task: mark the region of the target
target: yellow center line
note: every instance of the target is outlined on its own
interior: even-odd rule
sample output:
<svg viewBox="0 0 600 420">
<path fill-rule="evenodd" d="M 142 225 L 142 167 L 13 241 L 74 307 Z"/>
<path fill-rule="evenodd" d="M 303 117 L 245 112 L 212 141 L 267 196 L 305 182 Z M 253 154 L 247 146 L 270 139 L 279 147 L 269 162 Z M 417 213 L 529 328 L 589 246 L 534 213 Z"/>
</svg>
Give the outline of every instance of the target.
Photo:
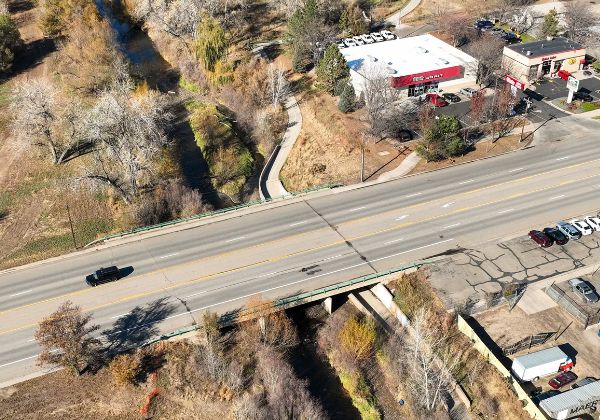
<svg viewBox="0 0 600 420">
<path fill-rule="evenodd" d="M 245 265 L 209 274 L 172 284 L 168 286 L 164 286 L 145 292 L 127 296 L 106 303 L 83 309 L 84 312 L 89 312 L 116 304 L 151 295 L 188 285 L 202 282 L 224 274 L 229 274 L 237 272 L 253 267 L 261 266 L 266 264 L 283 260 L 292 257 L 328 248 L 348 242 L 356 241 L 388 232 L 405 228 L 413 225 L 425 223 L 487 206 L 496 204 L 514 199 L 526 195 L 540 192 L 592 178 L 600 176 L 600 174 L 596 175 L 590 175 L 580 178 L 567 181 L 562 181 L 558 184 L 544 187 L 529 191 L 520 192 L 509 196 L 467 207 L 456 209 L 447 213 L 418 220 L 396 224 L 391 227 L 368 232 L 364 234 L 336 241 L 316 247 L 308 248 Z M 0 316 L 11 312 L 49 301 L 61 299 L 80 294 L 80 290 L 61 296 L 30 304 L 0 312 Z M 0 331 L 0 336 L 35 326 L 38 324 L 34 323 L 17 327 L 7 330 Z M 85 290 L 97 290 L 102 287 L 111 286 L 108 283 L 107 285 Z"/>
</svg>

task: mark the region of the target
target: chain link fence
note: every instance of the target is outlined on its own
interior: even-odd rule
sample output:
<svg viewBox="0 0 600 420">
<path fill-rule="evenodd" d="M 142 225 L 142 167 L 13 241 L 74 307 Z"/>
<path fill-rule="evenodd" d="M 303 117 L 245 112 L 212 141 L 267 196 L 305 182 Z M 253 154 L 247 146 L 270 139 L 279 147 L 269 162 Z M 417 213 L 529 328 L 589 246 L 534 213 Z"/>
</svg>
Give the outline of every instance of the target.
<svg viewBox="0 0 600 420">
<path fill-rule="evenodd" d="M 586 328 L 591 325 L 594 325 L 600 323 L 600 310 L 596 310 L 592 313 L 571 297 L 557 284 L 555 282 L 546 289 L 546 294 L 572 315 Z"/>
</svg>

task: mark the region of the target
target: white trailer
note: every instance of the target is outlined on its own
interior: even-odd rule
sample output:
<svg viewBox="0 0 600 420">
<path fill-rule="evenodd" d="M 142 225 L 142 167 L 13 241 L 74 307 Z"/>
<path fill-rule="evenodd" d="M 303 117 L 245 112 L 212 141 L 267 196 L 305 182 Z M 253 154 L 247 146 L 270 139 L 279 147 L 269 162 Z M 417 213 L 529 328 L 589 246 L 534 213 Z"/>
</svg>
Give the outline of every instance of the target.
<svg viewBox="0 0 600 420">
<path fill-rule="evenodd" d="M 542 400 L 539 405 L 552 419 L 561 420 L 567 419 L 577 415 L 594 412 L 600 403 L 600 381 L 596 381 L 589 384 L 567 391 L 555 396 Z"/>
<path fill-rule="evenodd" d="M 541 377 L 547 376 L 562 371 L 570 370 L 573 366 L 573 361 L 558 347 L 551 348 L 539 351 L 515 358 L 513 361 L 511 370 L 516 377 L 522 381 L 535 381 Z"/>
</svg>

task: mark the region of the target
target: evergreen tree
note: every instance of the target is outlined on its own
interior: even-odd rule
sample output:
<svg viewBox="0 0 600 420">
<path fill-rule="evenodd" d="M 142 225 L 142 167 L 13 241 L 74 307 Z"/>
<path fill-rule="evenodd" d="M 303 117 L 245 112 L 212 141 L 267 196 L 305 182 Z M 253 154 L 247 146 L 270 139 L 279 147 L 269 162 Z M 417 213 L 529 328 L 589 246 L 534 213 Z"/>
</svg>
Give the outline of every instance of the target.
<svg viewBox="0 0 600 420">
<path fill-rule="evenodd" d="M 336 44 L 330 44 L 327 48 L 323 57 L 319 62 L 316 69 L 316 72 L 318 83 L 323 89 L 332 94 L 334 93 L 334 88 L 339 80 L 349 77 L 349 70 L 345 59 Z"/>
<path fill-rule="evenodd" d="M 455 156 L 462 155 L 466 151 L 467 147 L 460 135 L 460 121 L 454 116 L 442 116 L 436 120 L 427 131 L 423 133 L 423 137 L 417 146 L 416 150 L 419 155 L 429 161 L 436 161 L 445 159 L 451 156 Z"/>
<path fill-rule="evenodd" d="M 549 11 L 545 17 L 540 30 L 542 35 L 545 37 L 553 37 L 558 35 L 559 29 L 559 21 L 557 17 L 557 12 L 554 8 Z"/>
<path fill-rule="evenodd" d="M 356 102 L 356 97 L 354 87 L 349 83 L 347 83 L 342 93 L 338 102 L 338 109 L 344 113 L 352 112 L 355 108 Z"/>
<path fill-rule="evenodd" d="M 12 66 L 16 51 L 22 46 L 22 41 L 16 24 L 8 14 L 0 14 L 0 73 L 8 71 Z"/>
</svg>

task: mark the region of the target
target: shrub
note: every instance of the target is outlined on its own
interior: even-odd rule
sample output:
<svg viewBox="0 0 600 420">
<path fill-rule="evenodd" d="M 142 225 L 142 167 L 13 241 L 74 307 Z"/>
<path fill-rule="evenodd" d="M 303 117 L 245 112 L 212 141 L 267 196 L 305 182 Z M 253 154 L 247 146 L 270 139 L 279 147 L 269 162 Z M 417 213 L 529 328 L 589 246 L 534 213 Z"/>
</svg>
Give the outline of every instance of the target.
<svg viewBox="0 0 600 420">
<path fill-rule="evenodd" d="M 372 354 L 375 342 L 377 336 L 375 323 L 372 319 L 364 317 L 359 319 L 357 316 L 351 316 L 345 323 L 339 335 L 340 343 L 340 350 L 350 356 L 357 362 L 363 362 Z"/>
<path fill-rule="evenodd" d="M 138 354 L 123 354 L 114 358 L 109 365 L 109 369 L 112 379 L 117 385 L 124 386 L 137 383 L 135 382 L 140 372 L 141 364 Z"/>
<path fill-rule="evenodd" d="M 583 102 L 582 104 L 581 102 L 580 108 L 583 112 L 587 112 L 595 110 L 600 108 L 600 105 L 596 103 L 590 102 Z"/>
<path fill-rule="evenodd" d="M 16 24 L 8 14 L 0 14 L 0 73 L 7 71 L 12 67 L 16 51 L 22 46 L 22 41 Z"/>
<path fill-rule="evenodd" d="M 341 112 L 346 113 L 350 112 L 354 110 L 356 105 L 356 97 L 354 89 L 351 84 L 347 84 L 344 89 L 342 93 L 338 102 L 338 108 Z"/>
</svg>

